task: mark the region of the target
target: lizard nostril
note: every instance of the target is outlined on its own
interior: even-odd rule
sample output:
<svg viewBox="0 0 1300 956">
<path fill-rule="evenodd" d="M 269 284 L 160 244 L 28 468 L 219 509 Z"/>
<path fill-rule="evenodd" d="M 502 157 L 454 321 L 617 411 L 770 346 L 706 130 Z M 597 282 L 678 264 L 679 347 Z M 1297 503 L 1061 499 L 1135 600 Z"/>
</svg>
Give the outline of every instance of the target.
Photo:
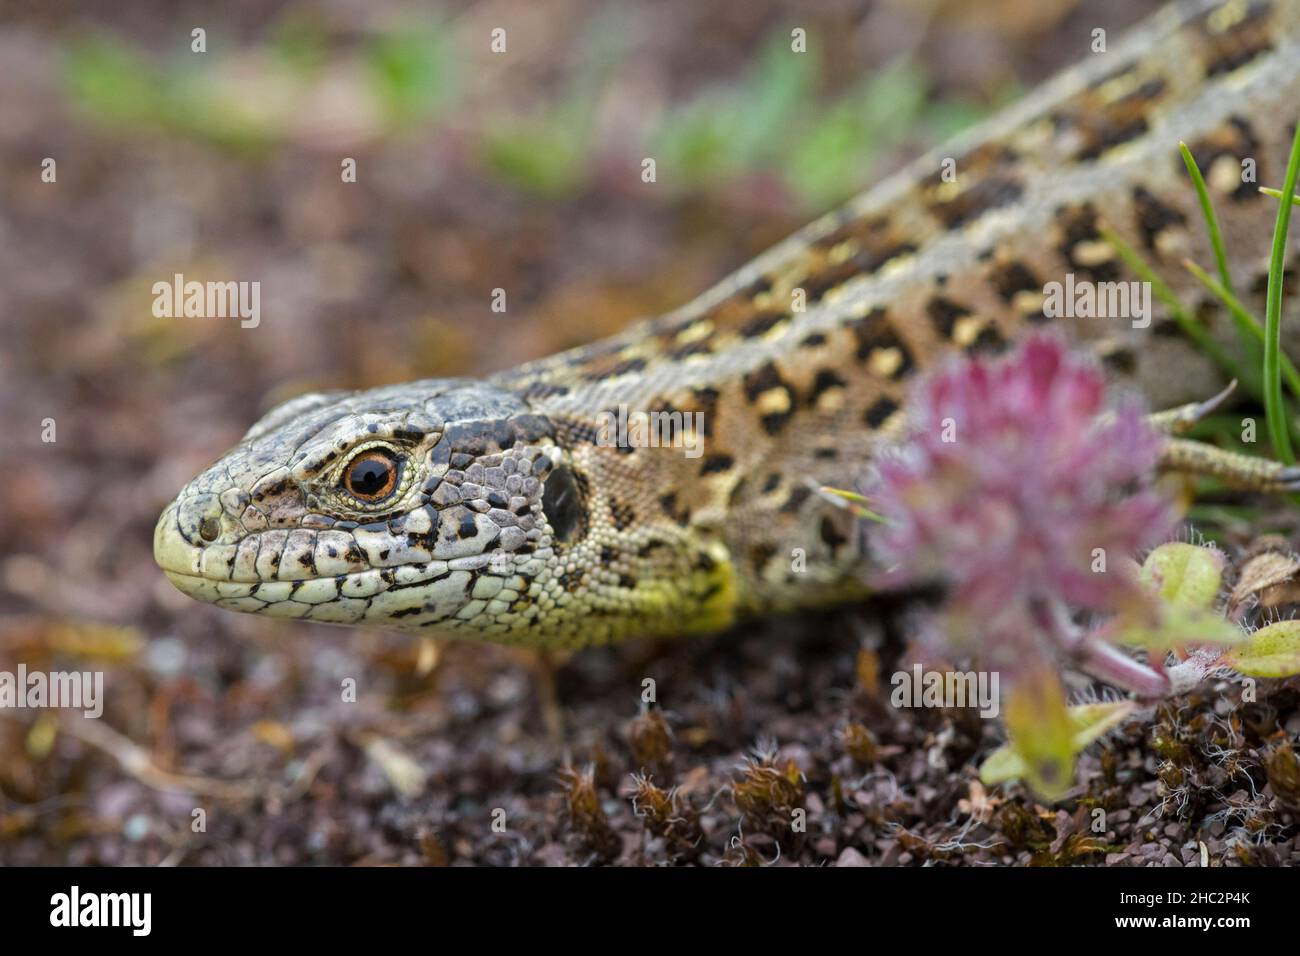
<svg viewBox="0 0 1300 956">
<path fill-rule="evenodd" d="M 215 541 L 221 536 L 224 526 L 222 518 L 223 511 L 221 503 L 216 495 L 204 492 L 197 494 L 184 496 L 177 504 L 176 520 L 178 529 L 182 538 L 191 545 L 202 547 Z"/>
</svg>

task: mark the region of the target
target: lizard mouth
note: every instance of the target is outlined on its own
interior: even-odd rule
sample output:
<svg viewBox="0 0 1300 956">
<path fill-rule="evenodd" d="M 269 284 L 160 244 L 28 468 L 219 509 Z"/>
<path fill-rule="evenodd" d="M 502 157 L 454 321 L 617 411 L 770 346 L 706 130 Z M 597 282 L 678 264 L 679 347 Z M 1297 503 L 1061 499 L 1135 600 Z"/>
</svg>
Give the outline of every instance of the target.
<svg viewBox="0 0 1300 956">
<path fill-rule="evenodd" d="M 418 627 L 450 620 L 466 605 L 479 570 L 491 560 L 489 554 L 452 560 L 432 560 L 381 568 L 357 566 L 327 575 L 312 572 L 311 562 L 288 560 L 293 553 L 284 543 L 286 532 L 278 532 L 276 560 L 267 565 L 265 577 L 260 562 L 241 570 L 233 557 L 244 545 L 255 551 L 268 550 L 271 540 L 261 540 L 264 535 L 248 535 L 234 543 L 197 544 L 177 520 L 178 504 L 174 502 L 163 512 L 155 529 L 154 559 L 177 590 L 194 599 L 229 610 L 283 617 L 345 624 L 371 621 Z M 312 533 L 299 531 L 306 541 Z"/>
<path fill-rule="evenodd" d="M 362 571 L 332 577 L 285 581 L 233 582 L 163 568 L 166 576 L 177 589 L 191 598 L 228 610 L 327 623 L 352 624 L 367 621 L 382 622 L 397 626 L 421 627 L 450 622 L 467 603 L 477 575 L 467 569 L 448 570 L 444 561 L 424 565 Z"/>
<path fill-rule="evenodd" d="M 349 579 L 365 574 L 343 576 L 343 581 L 336 579 L 311 579 L 300 581 L 236 582 L 162 568 L 165 575 L 178 590 L 192 598 L 224 609 L 292 618 L 302 618 L 347 623 L 363 620 L 369 604 L 368 600 L 341 598 L 340 589 Z"/>
</svg>

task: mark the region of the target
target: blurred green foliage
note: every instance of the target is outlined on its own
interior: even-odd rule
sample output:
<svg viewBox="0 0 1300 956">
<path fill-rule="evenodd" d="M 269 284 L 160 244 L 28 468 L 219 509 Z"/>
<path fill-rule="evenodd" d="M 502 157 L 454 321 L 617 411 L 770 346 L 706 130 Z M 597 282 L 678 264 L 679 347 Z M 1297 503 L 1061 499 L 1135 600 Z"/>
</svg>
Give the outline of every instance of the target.
<svg viewBox="0 0 1300 956">
<path fill-rule="evenodd" d="M 391 24 L 365 37 L 359 49 L 341 55 L 323 28 L 298 14 L 284 16 L 263 43 L 228 52 L 210 38 L 208 56 L 197 59 L 185 52 L 167 60 L 153 59 L 109 33 L 84 36 L 68 45 L 64 73 L 71 101 L 92 119 L 124 131 L 158 130 L 240 153 L 272 149 L 289 137 L 303 101 L 335 57 L 347 55 L 373 115 L 376 135 L 397 136 L 455 115 L 458 129 L 468 129 L 471 150 L 493 175 L 523 191 L 549 198 L 571 195 L 588 186 L 602 148 L 623 153 L 615 161 L 654 156 L 661 182 L 671 184 L 671 195 L 705 190 L 752 175 L 767 175 L 783 185 L 801 207 L 820 210 L 862 189 L 882 155 L 905 144 L 935 142 L 972 123 L 992 107 L 931 96 L 929 78 L 919 66 L 901 60 L 828 97 L 821 92 L 822 63 L 814 49 L 794 54 L 787 29 L 775 29 L 740 82 L 719 87 L 672 106 L 647 128 L 642 142 L 603 144 L 594 141 L 593 124 L 604 91 L 627 56 L 635 36 L 625 8 L 613 7 L 590 21 L 572 46 L 572 62 L 558 92 L 529 114 L 463 115 L 464 87 L 454 31 L 436 19 Z"/>
<path fill-rule="evenodd" d="M 196 72 L 182 66 L 158 67 L 126 44 L 104 34 L 76 41 L 68 50 L 65 66 L 66 81 L 75 104 L 97 122 L 127 131 L 156 130 L 182 135 L 236 151 L 264 148 L 271 143 L 271 131 L 256 121 L 255 114 L 240 108 L 239 102 L 213 95 Z"/>
<path fill-rule="evenodd" d="M 332 53 L 328 36 L 318 27 L 299 17 L 289 17 L 277 24 L 266 43 L 230 54 L 215 52 L 217 44 L 209 37 L 210 53 L 198 60 L 186 52 L 166 60 L 153 59 L 110 33 L 93 33 L 70 42 L 63 63 L 64 83 L 74 105 L 96 122 L 126 131 L 162 131 L 237 152 L 260 151 L 275 147 L 285 138 L 308 91 L 329 63 Z M 390 135 L 437 117 L 441 109 L 453 100 L 455 70 L 449 38 L 432 22 L 414 22 L 368 37 L 355 61 L 366 98 L 380 118 L 383 132 Z"/>
<path fill-rule="evenodd" d="M 495 122 L 484 134 L 479 153 L 486 166 L 501 178 L 530 193 L 549 198 L 559 198 L 576 192 L 586 180 L 588 166 L 590 129 L 584 113 L 558 106 L 542 116 Z"/>
<path fill-rule="evenodd" d="M 555 198 L 577 193 L 590 178 L 595 147 L 593 140 L 593 121 L 601 95 L 630 50 L 634 31 L 626 9 L 613 5 L 588 22 L 571 48 L 578 54 L 560 94 L 544 108 L 525 118 L 503 115 L 488 118 L 479 147 L 479 156 L 486 166 L 506 181 L 533 194 Z"/>
<path fill-rule="evenodd" d="M 306 74 L 315 73 L 328 62 L 330 54 L 330 43 L 328 34 L 318 22 L 304 15 L 291 13 L 279 20 L 270 33 L 270 43 L 277 56 L 296 70 Z"/>
<path fill-rule="evenodd" d="M 402 31 L 377 35 L 369 40 L 365 57 L 374 90 L 388 120 L 394 127 L 434 117 L 455 99 L 454 52 L 446 33 L 431 25 L 418 25 Z"/>
<path fill-rule="evenodd" d="M 669 113 L 652 137 L 650 152 L 692 184 L 708 183 L 759 169 L 776 174 L 809 208 L 821 208 L 839 201 L 862 188 L 880 155 L 911 137 L 929 141 L 941 139 L 978 120 L 988 110 L 964 101 L 931 99 L 927 77 L 921 67 L 901 61 L 861 80 L 838 96 L 827 99 L 816 93 L 821 64 L 814 50 L 792 54 L 788 31 L 776 30 L 745 81 L 730 90 L 696 100 Z"/>
</svg>

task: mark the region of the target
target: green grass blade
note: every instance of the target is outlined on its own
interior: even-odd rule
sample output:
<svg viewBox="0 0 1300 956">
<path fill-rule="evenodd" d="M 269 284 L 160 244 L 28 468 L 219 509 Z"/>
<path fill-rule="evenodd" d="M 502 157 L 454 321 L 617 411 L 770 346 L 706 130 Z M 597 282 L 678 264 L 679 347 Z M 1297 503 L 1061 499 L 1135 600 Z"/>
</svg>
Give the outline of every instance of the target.
<svg viewBox="0 0 1300 956">
<path fill-rule="evenodd" d="M 1159 277 L 1139 254 L 1125 243 L 1118 235 L 1106 228 L 1100 228 L 1100 234 L 1112 247 L 1129 268 L 1143 281 L 1149 282 L 1156 297 L 1166 305 L 1175 321 L 1184 333 L 1231 378 L 1235 378 L 1247 388 L 1248 383 L 1259 380 L 1245 372 L 1209 335 L 1202 325 L 1187 311 L 1169 286 Z"/>
<path fill-rule="evenodd" d="M 1288 465 L 1296 463 L 1285 418 L 1286 412 L 1281 393 L 1280 328 L 1286 243 L 1293 203 L 1280 202 L 1275 224 L 1267 292 L 1264 356 L 1265 409 L 1270 435 L 1276 455 Z M 1284 183 L 1281 190 L 1283 196 L 1294 196 L 1297 180 L 1300 176 L 1300 124 L 1297 124 Z"/>
<path fill-rule="evenodd" d="M 1283 191 L 1268 187 L 1260 187 L 1259 191 L 1264 194 L 1279 200 L 1283 198 Z M 1292 194 L 1291 199 L 1293 205 L 1300 205 L 1300 196 Z"/>
<path fill-rule="evenodd" d="M 1226 289 L 1195 263 L 1185 259 L 1184 265 L 1198 280 L 1222 302 L 1236 321 L 1238 329 L 1258 343 L 1263 343 L 1266 331 L 1256 318 L 1251 314 L 1234 294 Z M 1287 355 L 1281 354 L 1281 370 L 1282 376 L 1293 396 L 1300 400 L 1300 373 Z"/>
<path fill-rule="evenodd" d="M 818 489 L 823 495 L 832 496 L 858 518 L 883 523 L 888 519 L 867 507 L 871 503 L 869 498 L 855 492 L 828 486 L 822 486 Z"/>
<path fill-rule="evenodd" d="M 1224 288 L 1235 294 L 1229 270 L 1221 232 L 1204 179 L 1193 156 L 1185 143 L 1180 142 L 1179 147 L 1182 158 L 1194 185 L 1207 227 L 1221 281 Z"/>
</svg>

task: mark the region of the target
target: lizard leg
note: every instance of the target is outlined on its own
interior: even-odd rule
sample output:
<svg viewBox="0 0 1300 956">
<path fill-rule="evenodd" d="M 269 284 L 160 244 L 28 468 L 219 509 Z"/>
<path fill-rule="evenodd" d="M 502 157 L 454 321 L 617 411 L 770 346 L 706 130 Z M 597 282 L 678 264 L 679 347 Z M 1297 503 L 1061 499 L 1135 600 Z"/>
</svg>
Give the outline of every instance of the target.
<svg viewBox="0 0 1300 956">
<path fill-rule="evenodd" d="M 1217 478 L 1233 488 L 1264 493 L 1281 494 L 1300 491 L 1300 467 L 1291 467 L 1263 458 L 1225 450 L 1204 443 L 1171 436 L 1167 441 L 1159 463 L 1160 470 L 1200 476 Z"/>
<path fill-rule="evenodd" d="M 1169 436 L 1159 462 L 1160 470 L 1190 475 L 1217 478 L 1231 487 L 1243 490 L 1278 494 L 1300 491 L 1300 467 L 1291 467 L 1259 457 L 1228 451 L 1197 441 L 1176 437 L 1186 432 L 1195 423 L 1221 406 L 1237 386 L 1234 380 L 1222 392 L 1203 402 L 1192 403 L 1149 415 L 1147 421 L 1156 431 Z"/>
<path fill-rule="evenodd" d="M 1237 385 L 1234 379 L 1223 391 L 1203 402 L 1191 403 L 1148 415 L 1146 421 L 1157 432 L 1168 435 L 1177 435 L 1185 433 L 1192 425 L 1219 408 L 1234 391 Z"/>
<path fill-rule="evenodd" d="M 532 678 L 533 687 L 537 697 L 537 705 L 540 711 L 541 726 L 549 743 L 558 749 L 563 749 L 568 741 L 564 711 L 558 688 L 558 670 L 572 655 L 565 651 L 553 651 L 546 648 L 519 648 L 515 651 Z"/>
</svg>

